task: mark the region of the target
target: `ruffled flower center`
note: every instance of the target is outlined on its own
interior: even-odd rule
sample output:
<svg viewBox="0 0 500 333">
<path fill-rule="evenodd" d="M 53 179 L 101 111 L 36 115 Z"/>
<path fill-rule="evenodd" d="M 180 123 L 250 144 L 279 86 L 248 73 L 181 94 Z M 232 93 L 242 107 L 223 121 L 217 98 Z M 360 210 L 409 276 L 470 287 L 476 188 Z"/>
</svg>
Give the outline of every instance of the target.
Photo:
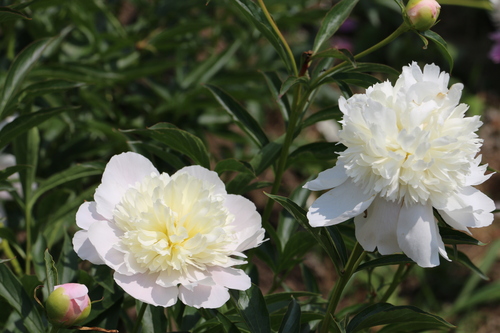
<svg viewBox="0 0 500 333">
<path fill-rule="evenodd" d="M 127 190 L 120 203 L 114 209 L 114 220 L 116 224 L 124 233 L 121 239 L 121 244 L 133 258 L 129 259 L 135 262 L 141 271 L 172 273 L 176 275 L 194 271 L 205 270 L 209 266 L 221 266 L 226 267 L 233 264 L 234 259 L 230 258 L 231 252 L 229 245 L 236 241 L 229 225 L 235 218 L 224 205 L 224 195 L 215 193 L 213 184 L 194 177 L 186 173 L 176 174 L 171 178 L 165 173 L 158 176 L 154 175 L 147 177 L 141 182 Z"/>
<path fill-rule="evenodd" d="M 339 104 L 344 113 L 343 128 L 339 134 L 340 142 L 348 148 L 340 154 L 339 159 L 345 166 L 347 175 L 367 193 L 377 194 L 391 201 L 403 201 L 407 205 L 425 202 L 429 199 L 435 205 L 443 204 L 450 195 L 457 192 L 464 184 L 474 158 L 482 142 L 475 133 L 481 124 L 479 117 L 463 117 L 468 107 L 458 103 L 463 85 L 456 84 L 447 90 L 448 76 L 435 70 L 436 66 L 426 66 L 423 73 L 416 72 L 412 67 L 406 69 L 393 88 L 389 82 L 377 84 L 367 90 L 366 94 L 353 96 L 348 100 L 341 100 Z"/>
</svg>

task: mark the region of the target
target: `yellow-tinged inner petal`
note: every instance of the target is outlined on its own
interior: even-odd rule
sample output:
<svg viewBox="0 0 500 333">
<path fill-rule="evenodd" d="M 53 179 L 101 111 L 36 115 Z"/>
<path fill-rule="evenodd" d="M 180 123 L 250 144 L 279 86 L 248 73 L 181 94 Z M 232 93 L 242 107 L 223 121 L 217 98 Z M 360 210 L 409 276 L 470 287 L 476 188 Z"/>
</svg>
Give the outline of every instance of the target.
<svg viewBox="0 0 500 333">
<path fill-rule="evenodd" d="M 196 178 L 186 173 L 180 173 L 170 177 L 166 174 L 148 177 L 128 190 L 114 210 L 114 220 L 116 224 L 124 233 L 121 239 L 122 243 L 139 266 L 150 272 L 171 271 L 178 271 L 182 274 L 187 273 L 189 269 L 205 270 L 208 266 L 231 266 L 237 261 L 229 256 L 233 253 L 228 246 L 235 241 L 230 224 L 234 218 L 224 205 L 225 196 L 216 193 L 212 183 Z"/>
</svg>

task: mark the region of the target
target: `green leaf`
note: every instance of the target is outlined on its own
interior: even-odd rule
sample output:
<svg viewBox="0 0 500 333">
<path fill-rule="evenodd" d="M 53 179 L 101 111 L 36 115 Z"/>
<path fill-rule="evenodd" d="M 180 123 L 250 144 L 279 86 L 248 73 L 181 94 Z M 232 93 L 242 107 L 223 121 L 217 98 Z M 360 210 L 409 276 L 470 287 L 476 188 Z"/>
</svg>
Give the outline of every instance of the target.
<svg viewBox="0 0 500 333">
<path fill-rule="evenodd" d="M 53 259 L 48 250 L 47 248 L 44 253 L 45 269 L 46 281 L 46 285 L 48 293 L 50 293 L 54 291 L 54 287 L 55 285 L 59 285 L 58 280 L 58 273 Z"/>
<path fill-rule="evenodd" d="M 292 63 L 287 54 L 286 49 L 278 35 L 269 22 L 260 8 L 250 0 L 230 0 L 230 2 L 234 4 L 247 20 L 251 23 L 253 27 L 257 28 L 273 46 L 285 64 L 289 74 L 293 74 L 295 70 Z"/>
<path fill-rule="evenodd" d="M 31 166 L 23 165 L 15 165 L 17 166 L 8 167 L 2 170 L 0 170 L 0 181 L 4 181 L 5 180 L 10 176 L 21 170 L 25 169 L 30 167 Z"/>
<path fill-rule="evenodd" d="M 454 61 L 447 47 L 447 43 L 445 41 L 441 36 L 434 32 L 430 30 L 425 31 L 419 33 L 419 34 L 430 40 L 434 42 L 438 49 L 441 53 L 448 63 L 450 68 L 450 72 L 452 72 L 454 64 Z"/>
<path fill-rule="evenodd" d="M 241 42 L 238 39 L 236 42 L 219 54 L 214 52 L 213 55 L 193 69 L 186 75 L 180 83 L 180 86 L 185 89 L 194 85 L 207 82 L 218 72 L 225 66 L 239 48 L 241 46 Z"/>
<path fill-rule="evenodd" d="M 64 240 L 63 244 L 57 264 L 57 268 L 58 278 L 61 284 L 64 283 L 74 282 L 76 279 L 78 267 L 78 256 L 73 249 L 73 245 L 71 239 L 65 231 L 64 233 Z"/>
<path fill-rule="evenodd" d="M 326 228 L 314 228 L 309 225 L 305 210 L 289 199 L 281 196 L 264 193 L 269 197 L 277 202 L 281 205 L 299 222 L 302 227 L 311 233 L 333 261 L 337 270 L 342 270 L 346 263 L 344 252 L 345 246 L 342 237 L 338 238 L 337 237 L 333 238 L 329 236 L 329 233 Z"/>
<path fill-rule="evenodd" d="M 151 305 L 147 305 L 147 307 L 141 322 L 142 324 L 142 332 L 167 332 L 167 319 L 165 315 L 164 308 Z"/>
<path fill-rule="evenodd" d="M 438 316 L 430 314 L 412 306 L 396 306 L 386 303 L 379 303 L 367 307 L 351 319 L 346 330 L 347 333 L 354 333 L 375 326 L 391 324 L 398 324 L 398 331 L 389 330 L 392 332 L 417 332 L 423 330 L 438 330 L 443 329 L 448 330 L 455 327 Z"/>
<path fill-rule="evenodd" d="M 415 262 L 403 254 L 393 254 L 391 255 L 385 255 L 375 259 L 371 260 L 360 265 L 356 270 L 359 271 L 366 269 L 371 269 L 377 267 L 390 265 L 411 264 Z"/>
<path fill-rule="evenodd" d="M 78 109 L 78 107 L 57 107 L 55 108 L 43 109 L 36 112 L 23 115 L 16 118 L 11 122 L 6 125 L 1 129 L 0 134 L 0 149 L 1 149 L 14 139 L 28 130 L 38 125 L 47 120 L 53 116 L 61 113 L 66 111 L 70 111 Z"/>
<path fill-rule="evenodd" d="M 40 315 L 37 310 L 35 302 L 32 296 L 28 296 L 20 282 L 5 264 L 0 264 L 0 296 L 4 298 L 15 311 L 18 312 L 23 319 L 23 324 L 30 333 L 39 333 L 45 330 L 45 326 Z"/>
<path fill-rule="evenodd" d="M 31 100 L 36 97 L 44 95 L 50 93 L 58 93 L 67 90 L 80 87 L 84 85 L 84 83 L 78 82 L 73 82 L 65 80 L 48 80 L 46 81 L 38 82 L 31 85 L 25 88 L 18 93 L 9 102 L 5 108 L 5 112 L 9 115 L 9 111 L 13 108 L 20 102 L 27 100 Z"/>
<path fill-rule="evenodd" d="M 11 21 L 20 18 L 28 20 L 32 19 L 22 12 L 8 7 L 0 7 L 0 23 L 3 23 Z"/>
<path fill-rule="evenodd" d="M 399 76 L 400 72 L 397 70 L 389 66 L 381 64 L 375 63 L 364 63 L 358 62 L 356 68 L 353 68 L 355 67 L 345 69 L 346 72 L 360 72 L 364 73 L 368 72 L 375 73 L 383 73 L 395 76 Z"/>
<path fill-rule="evenodd" d="M 309 78 L 305 76 L 299 76 L 301 77 L 293 76 L 289 76 L 283 83 L 280 89 L 278 98 L 281 98 L 286 94 L 289 89 L 298 84 L 302 84 L 306 86 L 309 84 Z"/>
<path fill-rule="evenodd" d="M 300 333 L 300 326 L 301 310 L 299 305 L 293 297 L 289 305 L 286 313 L 281 324 L 278 333 Z"/>
<path fill-rule="evenodd" d="M 218 319 L 221 323 L 225 333 L 240 333 L 240 331 L 236 326 L 236 325 L 229 320 L 226 316 L 219 312 L 217 312 L 217 321 Z"/>
<path fill-rule="evenodd" d="M 320 110 L 316 112 L 304 120 L 301 125 L 303 129 L 314 124 L 321 121 L 333 119 L 339 119 L 342 117 L 342 113 L 337 105 L 321 110 Z"/>
<path fill-rule="evenodd" d="M 268 145 L 269 141 L 264 131 L 255 119 L 251 116 L 249 112 L 245 109 L 230 96 L 219 88 L 208 84 L 204 86 L 209 89 L 220 104 L 233 118 L 237 125 L 244 130 L 255 143 L 261 147 Z"/>
<path fill-rule="evenodd" d="M 24 79 L 41 55 L 45 49 L 54 39 L 52 38 L 42 39 L 34 42 L 29 45 L 18 54 L 12 63 L 7 73 L 3 88 L 0 95 L 0 119 L 4 119 L 4 111 L 5 107 L 13 96 L 19 90 Z"/>
<path fill-rule="evenodd" d="M 452 260 L 456 260 L 472 271 L 477 274 L 484 280 L 489 280 L 489 278 L 475 265 L 471 261 L 466 254 L 460 251 L 456 251 L 452 248 L 448 247 L 445 247 L 447 253 L 449 258 Z"/>
<path fill-rule="evenodd" d="M 249 173 L 254 174 L 254 172 L 253 167 L 249 164 L 243 161 L 241 161 L 234 159 L 228 159 L 220 161 L 219 161 L 215 167 L 214 171 L 215 171 L 220 175 L 224 172 L 230 171 L 228 172 L 234 171 L 244 173 Z"/>
<path fill-rule="evenodd" d="M 261 72 L 265 79 L 267 83 L 274 100 L 277 104 L 280 110 L 284 120 L 286 121 L 288 120 L 291 109 L 288 98 L 285 96 L 280 96 L 280 90 L 283 84 L 281 80 L 276 72 Z"/>
<path fill-rule="evenodd" d="M 286 244 L 283 251 L 283 255 L 279 258 L 278 263 L 278 271 L 283 271 L 288 269 L 296 264 L 313 246 L 317 244 L 317 242 L 314 236 L 307 232 L 300 231 L 293 234 Z"/>
<path fill-rule="evenodd" d="M 100 164 L 94 163 L 85 163 L 72 166 L 65 170 L 61 172 L 54 174 L 46 180 L 40 182 L 38 187 L 33 194 L 31 200 L 31 204 L 34 204 L 39 197 L 51 189 L 55 187 L 70 181 L 84 177 L 102 174 L 103 170 Z"/>
<path fill-rule="evenodd" d="M 269 316 L 264 298 L 258 286 L 252 284 L 250 289 L 243 291 L 232 291 L 231 294 L 237 306 L 237 310 L 252 333 L 267 333 L 271 332 Z"/>
<path fill-rule="evenodd" d="M 311 59 L 324 58 L 334 58 L 343 60 L 348 62 L 351 63 L 351 64 L 353 68 L 357 68 L 357 66 L 356 61 L 354 57 L 347 49 L 342 49 L 330 48 L 323 51 L 317 53 L 312 56 Z"/>
<path fill-rule="evenodd" d="M 313 53 L 313 57 L 321 47 L 330 37 L 334 35 L 337 30 L 348 17 L 350 13 L 355 6 L 359 0 L 342 0 L 333 7 L 327 14 L 323 20 L 314 42 Z"/>
<path fill-rule="evenodd" d="M 463 232 L 446 227 L 439 227 L 439 232 L 445 244 L 460 244 L 477 245 L 481 246 L 485 244 L 476 239 L 469 235 Z"/>
<path fill-rule="evenodd" d="M 287 162 L 287 167 L 295 164 L 299 159 L 314 160 L 335 160 L 338 155 L 337 151 L 339 148 L 336 142 L 315 142 L 308 144 L 304 145 L 294 150 L 289 156 Z"/>
<path fill-rule="evenodd" d="M 207 149 L 201 140 L 196 136 L 186 131 L 179 129 L 172 124 L 164 123 L 159 123 L 145 130 L 127 130 L 122 132 L 129 133 L 135 133 L 147 136 L 189 157 L 196 163 L 208 169 L 210 168 L 210 163 Z"/>
<path fill-rule="evenodd" d="M 380 83 L 380 80 L 373 76 L 367 74 L 361 73 L 343 72 L 341 73 L 337 73 L 332 76 L 331 75 L 331 79 L 336 80 L 344 81 L 344 82 L 365 88 L 367 88 L 375 84 Z M 321 83 L 328 82 L 328 80 L 326 80 Z"/>
</svg>

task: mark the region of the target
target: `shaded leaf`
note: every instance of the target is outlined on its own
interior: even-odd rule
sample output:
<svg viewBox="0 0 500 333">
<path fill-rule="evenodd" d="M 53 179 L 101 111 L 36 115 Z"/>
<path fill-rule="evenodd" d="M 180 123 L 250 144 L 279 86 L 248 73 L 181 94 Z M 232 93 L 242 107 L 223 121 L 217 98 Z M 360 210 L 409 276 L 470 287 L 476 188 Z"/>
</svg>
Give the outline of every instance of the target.
<svg viewBox="0 0 500 333">
<path fill-rule="evenodd" d="M 450 329 L 455 327 L 438 316 L 430 314 L 412 306 L 396 306 L 386 303 L 379 303 L 367 307 L 351 319 L 347 327 L 346 332 L 351 333 L 357 332 L 374 326 L 392 324 L 398 324 L 398 331 L 390 331 L 395 332 L 417 332 L 421 330 L 429 330 Z"/>
<path fill-rule="evenodd" d="M 33 297 L 28 296 L 21 283 L 7 267 L 5 264 L 0 264 L 0 296 L 4 298 L 9 304 L 23 319 L 23 324 L 30 333 L 39 333 L 44 330 L 46 326 L 36 308 L 37 306 L 34 301 Z"/>
<path fill-rule="evenodd" d="M 362 264 L 358 266 L 357 271 L 360 271 L 366 269 L 370 269 L 381 266 L 393 265 L 408 264 L 413 264 L 414 261 L 403 254 L 394 254 L 390 255 L 385 255 L 375 259 L 369 261 Z"/>
<path fill-rule="evenodd" d="M 337 3 L 327 14 L 323 20 L 320 27 L 315 39 L 313 49 L 313 57 L 321 47 L 325 41 L 326 41 L 332 36 L 333 36 L 338 29 L 347 18 L 352 10 L 357 4 L 358 0 L 344 0 Z"/>
<path fill-rule="evenodd" d="M 251 288 L 245 291 L 231 291 L 232 296 L 237 305 L 237 309 L 242 318 L 243 318 L 249 329 L 253 333 L 267 333 L 271 332 L 269 316 L 264 298 L 258 286 L 252 284 Z"/>
<path fill-rule="evenodd" d="M 447 44 L 441 36 L 434 32 L 430 30 L 429 30 L 418 33 L 430 40 L 434 42 L 440 52 L 448 63 L 450 68 L 449 72 L 452 72 L 454 64 L 454 61 L 447 47 Z"/>
<path fill-rule="evenodd" d="M 289 305 L 279 329 L 278 333 L 300 333 L 300 328 L 301 310 L 299 305 L 293 297 Z"/>
<path fill-rule="evenodd" d="M 0 7 L 0 23 L 4 23 L 7 22 L 12 21 L 19 18 L 28 20 L 32 19 L 29 17 L 24 13 L 18 10 L 12 8 L 6 7 Z"/>
<path fill-rule="evenodd" d="M 47 248 L 44 253 L 45 268 L 46 282 L 47 291 L 50 293 L 54 291 L 54 287 L 55 285 L 59 285 L 58 280 L 58 276 L 57 269 L 56 269 L 54 261 Z"/>
<path fill-rule="evenodd" d="M 233 118 L 236 123 L 253 139 L 255 143 L 262 147 L 268 144 L 269 140 L 261 127 L 255 119 L 251 116 L 249 112 L 245 109 L 230 96 L 219 88 L 208 84 L 204 86 L 209 89 L 220 104 Z"/>
<path fill-rule="evenodd" d="M 281 80 L 276 72 L 261 72 L 265 79 L 267 83 L 274 100 L 277 104 L 280 110 L 284 120 L 288 120 L 291 109 L 288 98 L 285 96 L 280 96 L 280 90 L 283 84 Z"/>
</svg>

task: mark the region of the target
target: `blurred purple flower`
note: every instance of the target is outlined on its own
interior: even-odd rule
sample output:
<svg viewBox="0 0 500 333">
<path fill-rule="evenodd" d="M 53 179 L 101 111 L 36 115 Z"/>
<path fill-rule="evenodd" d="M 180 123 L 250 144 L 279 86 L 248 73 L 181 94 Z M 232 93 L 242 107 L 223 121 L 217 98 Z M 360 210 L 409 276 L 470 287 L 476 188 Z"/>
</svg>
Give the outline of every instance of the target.
<svg viewBox="0 0 500 333">
<path fill-rule="evenodd" d="M 489 38 L 495 42 L 489 53 L 489 58 L 495 63 L 500 63 L 500 31 L 496 31 L 498 32 L 492 33 Z"/>
</svg>

